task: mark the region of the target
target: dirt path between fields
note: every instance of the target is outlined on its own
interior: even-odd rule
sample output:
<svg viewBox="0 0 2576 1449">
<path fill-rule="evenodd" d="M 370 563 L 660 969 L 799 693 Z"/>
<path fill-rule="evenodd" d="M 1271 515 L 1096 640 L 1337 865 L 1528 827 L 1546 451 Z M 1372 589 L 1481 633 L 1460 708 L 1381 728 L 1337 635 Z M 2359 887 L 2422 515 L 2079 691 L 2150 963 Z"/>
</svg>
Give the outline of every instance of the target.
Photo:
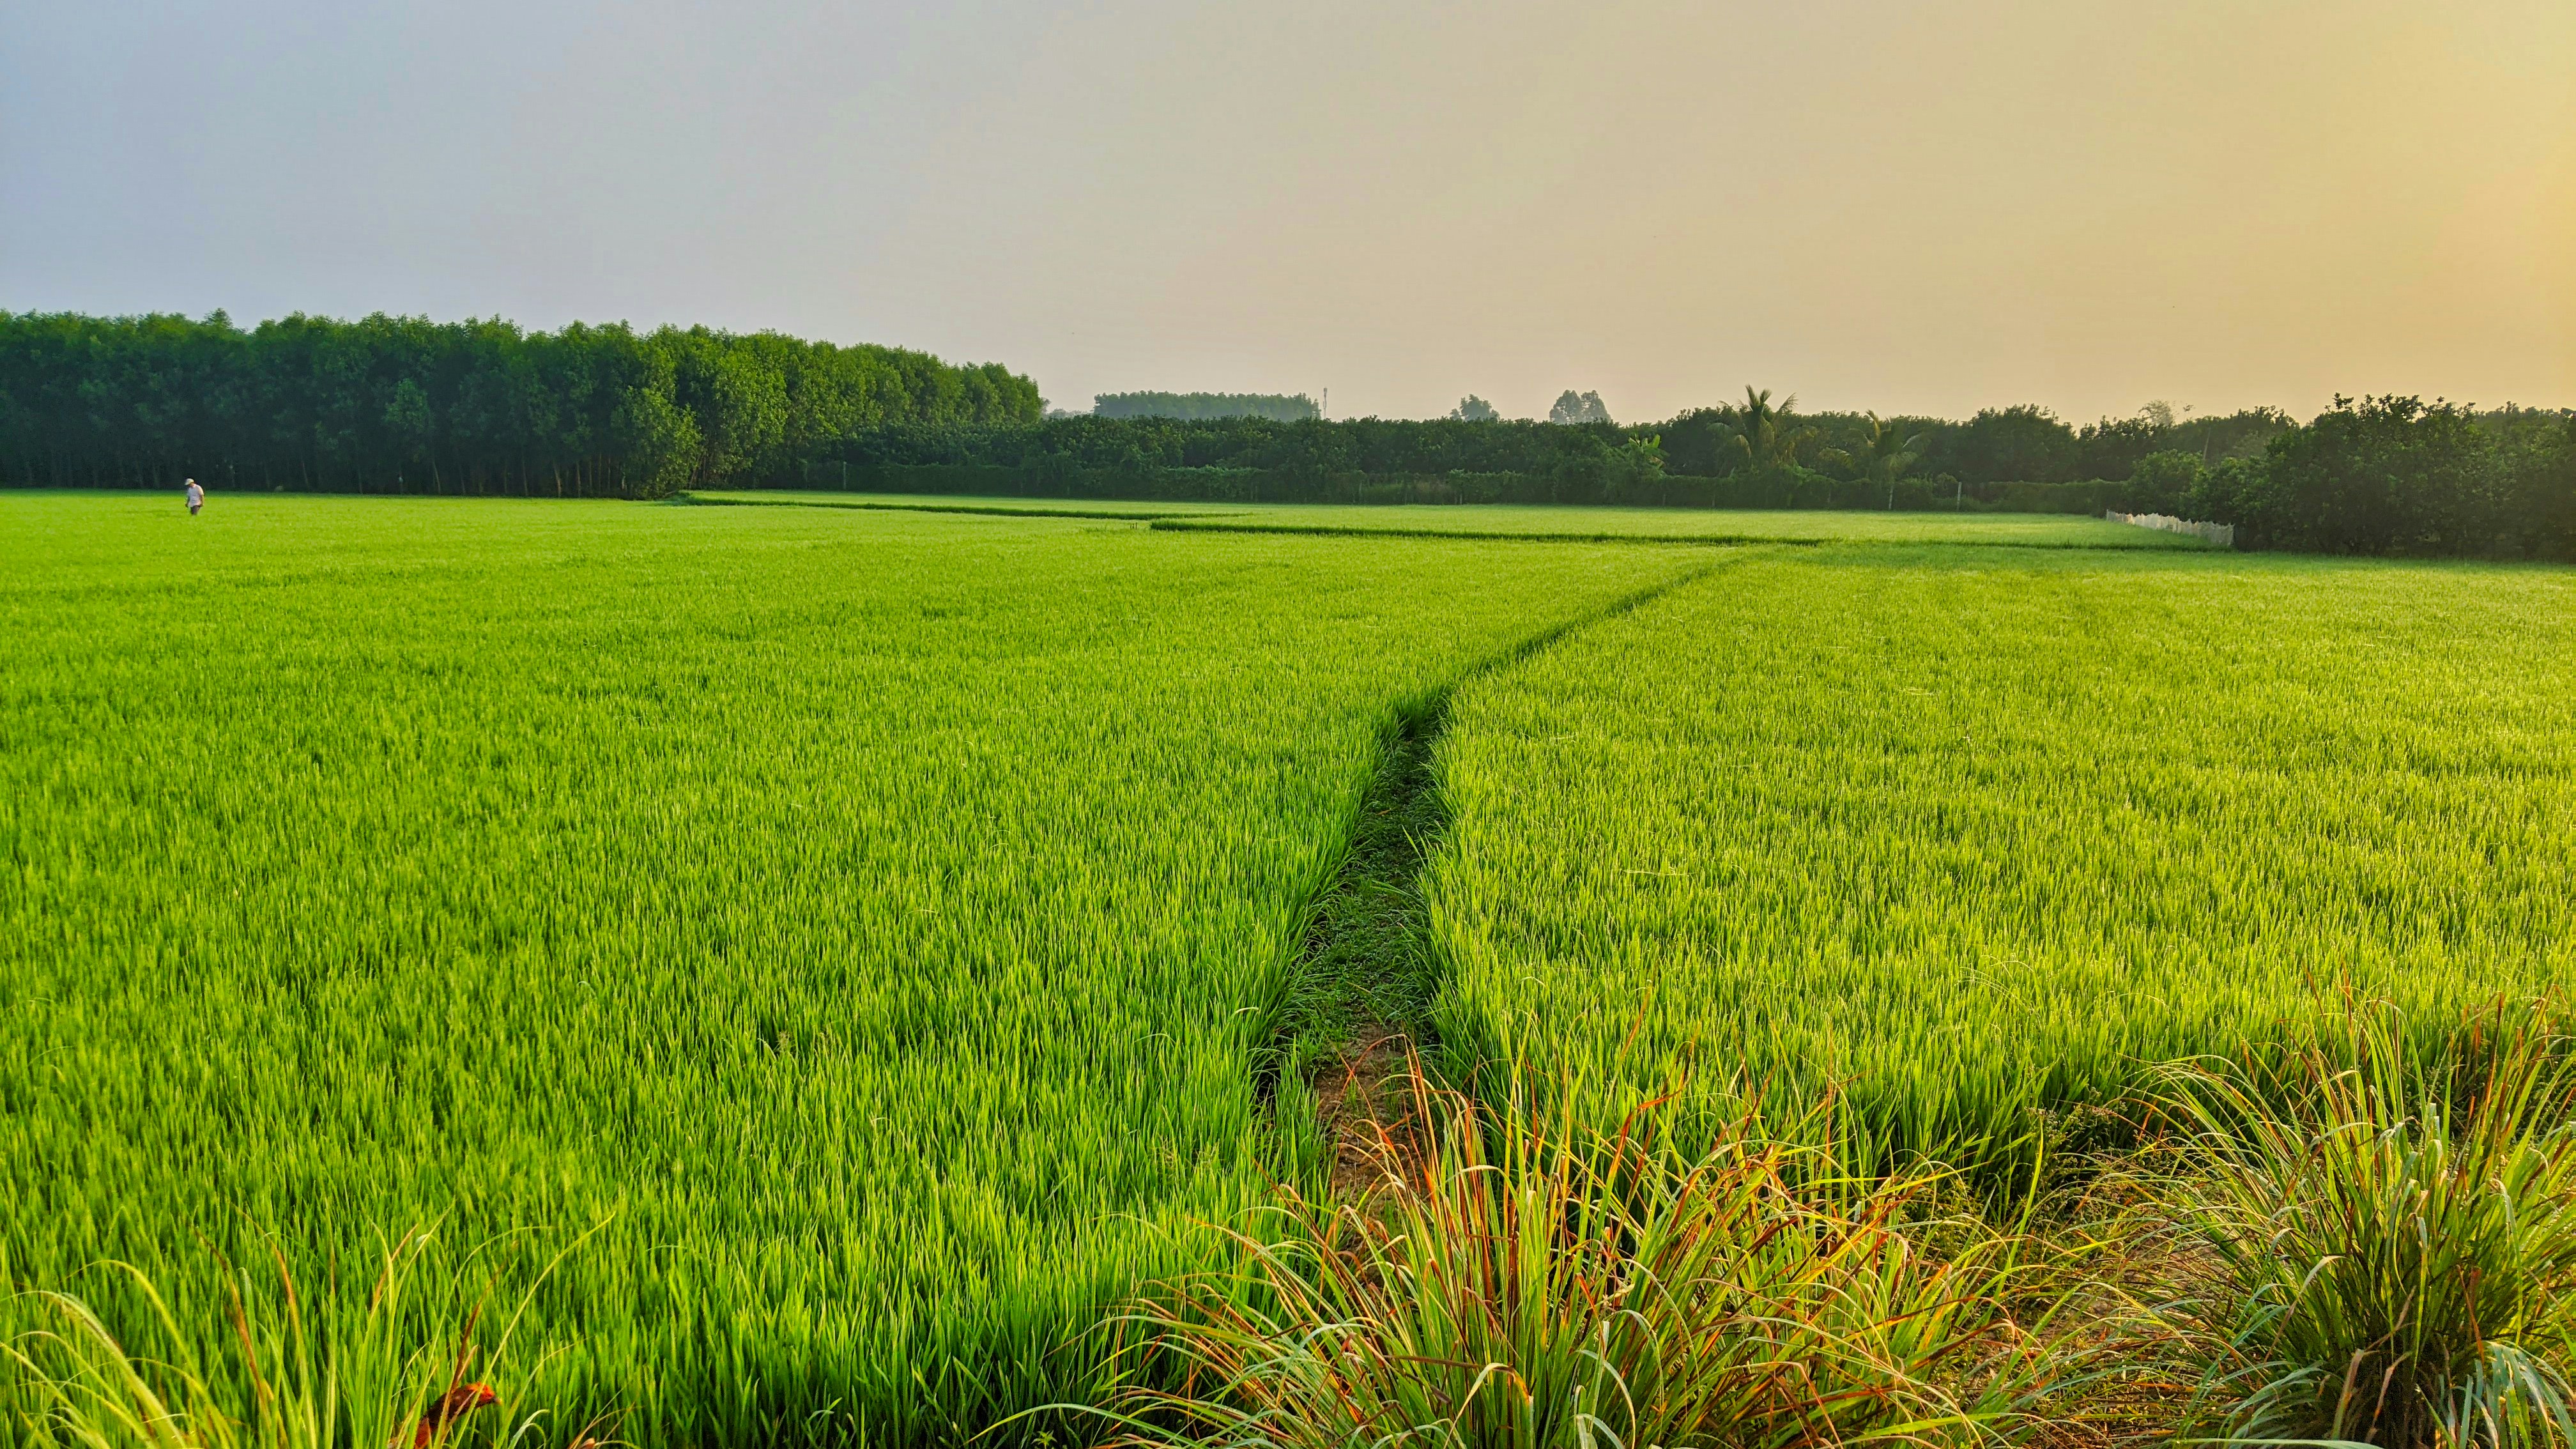
<svg viewBox="0 0 2576 1449">
<path fill-rule="evenodd" d="M 1275 1072 L 1296 1069 L 1315 1094 L 1318 1124 L 1331 1153 L 1330 1184 L 1337 1196 L 1362 1193 L 1381 1182 L 1390 1165 L 1409 1172 L 1426 1147 L 1414 1127 L 1413 1063 L 1438 1080 L 1440 1047 L 1432 1014 L 1443 969 L 1428 927 L 1422 877 L 1450 822 L 1449 806 L 1436 777 L 1436 752 L 1454 690 L 1479 676 L 1517 664 L 1596 623 L 1616 617 L 1717 571 L 1711 562 L 1542 634 L 1475 668 L 1450 689 L 1400 712 L 1382 738 L 1381 753 L 1339 868 L 1311 906 L 1264 1094 L 1275 1098 Z"/>
</svg>

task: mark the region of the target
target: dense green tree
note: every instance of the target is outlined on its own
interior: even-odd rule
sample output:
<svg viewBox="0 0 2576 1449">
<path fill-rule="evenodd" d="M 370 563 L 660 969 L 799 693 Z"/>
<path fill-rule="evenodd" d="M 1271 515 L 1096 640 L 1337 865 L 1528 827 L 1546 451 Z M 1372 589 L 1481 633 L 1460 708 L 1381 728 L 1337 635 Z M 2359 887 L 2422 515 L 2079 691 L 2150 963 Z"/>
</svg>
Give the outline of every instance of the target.
<svg viewBox="0 0 2576 1449">
<path fill-rule="evenodd" d="M 2297 426 L 2290 416 L 2277 408 L 2257 407 L 2228 414 L 2178 420 L 2158 441 L 2158 449 L 2186 452 L 2199 457 L 2206 466 L 2228 458 L 2260 458 L 2273 438 Z"/>
<path fill-rule="evenodd" d="M 2142 458 L 2168 447 L 2165 441 L 2173 430 L 2172 410 L 2168 404 L 2151 404 L 2135 417 L 2119 419 L 2105 418 L 2078 431 L 2069 461 L 2069 476 L 2107 479 L 2128 477 Z"/>
<path fill-rule="evenodd" d="M 1886 488 L 1886 509 L 1894 510 L 1897 485 L 1921 455 L 1926 435 L 1895 420 L 1882 420 L 1874 413 L 1865 414 L 1865 424 L 1858 432 L 1855 447 L 1829 449 L 1827 455 L 1849 464 L 1865 482 Z"/>
<path fill-rule="evenodd" d="M 1290 422 L 1321 418 L 1321 409 L 1313 398 L 1304 394 L 1290 395 L 1145 392 L 1095 395 L 1092 415 L 1107 418 L 1157 418 L 1194 419 L 1261 418 L 1275 421 Z"/>
<path fill-rule="evenodd" d="M 1547 421 L 1552 424 L 1563 425 L 1593 422 L 1608 423 L 1613 421 L 1598 392 L 1579 392 L 1569 389 L 1564 391 L 1552 406 Z"/>
<path fill-rule="evenodd" d="M 2175 514 L 2185 511 L 2194 490 L 2200 487 L 2209 469 L 2200 457 L 2188 451 L 2169 449 L 2148 454 L 2136 463 L 2130 473 L 2129 511 Z"/>
<path fill-rule="evenodd" d="M 1652 501 L 1667 477 L 1660 435 L 1646 434 L 1629 437 L 1620 447 L 1615 466 L 1608 474 L 1603 491 L 1605 501 L 1615 503 Z"/>
<path fill-rule="evenodd" d="M 2182 419 L 2169 403 L 2151 402 L 2132 418 L 2106 419 L 2086 426 L 2076 435 L 2072 463 L 2073 477 L 2112 480 L 2131 478 L 2142 460 L 2156 453 L 2195 454 L 2205 466 L 2225 457 L 2250 457 L 2260 454 L 2271 438 L 2293 426 L 2291 419 L 2276 409 L 2260 408 L 2210 418 Z"/>
<path fill-rule="evenodd" d="M 2206 472 L 2185 501 L 2191 512 L 2238 526 L 2242 543 L 2336 553 L 2568 557 L 2576 553 L 2576 419 L 2549 418 L 2532 427 L 2501 425 L 2459 405 L 2410 397 L 2336 398 L 2333 406 L 2308 424 L 2277 435 L 2258 460 L 2228 460 Z"/>
<path fill-rule="evenodd" d="M 2057 482 L 2076 478 L 2077 438 L 2073 430 L 2046 409 L 2031 405 L 1983 409 L 1966 423 L 1938 430 L 1926 439 L 1924 466 L 1968 483 Z"/>
<path fill-rule="evenodd" d="M 1770 390 L 1758 390 L 1748 386 L 1732 441 L 1744 468 L 1758 480 L 1795 479 L 1803 452 L 1817 440 L 1819 429 L 1794 421 L 1795 396 L 1772 403 Z"/>
<path fill-rule="evenodd" d="M 862 432 L 891 425 L 970 427 L 1033 422 L 1042 406 L 1032 383 L 997 366 L 955 367 L 917 353 L 669 327 L 644 335 L 618 324 L 530 334 L 496 318 L 447 324 L 378 315 L 350 322 L 294 315 L 243 331 L 221 312 L 199 321 L 164 315 L 118 318 L 0 313 L 0 480 L 61 486 L 172 486 L 185 475 L 222 487 L 575 494 L 646 494 L 693 482 L 786 481 Z"/>
</svg>

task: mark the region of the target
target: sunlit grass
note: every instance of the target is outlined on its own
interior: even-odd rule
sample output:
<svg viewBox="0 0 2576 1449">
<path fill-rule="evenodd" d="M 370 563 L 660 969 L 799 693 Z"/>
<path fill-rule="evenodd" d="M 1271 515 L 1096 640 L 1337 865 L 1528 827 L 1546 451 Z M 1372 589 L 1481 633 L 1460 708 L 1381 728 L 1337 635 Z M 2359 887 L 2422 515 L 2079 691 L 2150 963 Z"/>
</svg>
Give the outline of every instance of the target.
<svg viewBox="0 0 2576 1449">
<path fill-rule="evenodd" d="M 2156 1062 L 2304 1033 L 2348 993 L 2398 1002 L 2427 1033 L 2498 992 L 2566 981 L 2576 960 L 2576 580 L 2565 570 L 2417 567 L 2196 555 L 1920 550 L 1754 556 L 1459 694 L 1437 759 L 1454 820 L 1428 877 L 1435 933 L 1452 976 L 1442 1029 L 1461 1051 L 1566 1064 L 1617 1104 L 1668 1090 L 1716 1112 L 1737 1076 L 1780 1103 L 1846 1087 L 1842 1127 L 1896 1153 L 1987 1159 L 2114 1125 L 2065 1110 L 2130 1094 Z"/>
<path fill-rule="evenodd" d="M 210 1323 L 198 1231 L 240 1254 L 239 1223 L 275 1230 L 300 1283 L 359 1277 L 376 1234 L 433 1217 L 458 1236 L 613 1220 L 536 1294 L 530 1324 L 577 1333 L 524 1391 L 563 1413 L 613 1403 L 645 1443 L 765 1442 L 793 1426 L 875 1439 L 948 1437 L 1032 1403 L 1091 1393 L 1098 1367 L 1062 1345 L 1136 1284 L 1195 1261 L 1207 1232 L 1287 1172 L 1254 1082 L 1305 901 L 1347 830 L 1385 719 L 1473 663 L 1687 564 L 1652 551 L 1169 536 L 1086 522 L 579 503 L 217 496 L 197 520 L 164 499 L 0 496 L 0 953 L 0 1239 L 20 1280 L 55 1287 L 97 1258 L 132 1260 Z"/>
<path fill-rule="evenodd" d="M 70 1449 L 325 1449 L 379 1445 L 415 1449 L 470 1443 L 603 1449 L 609 1419 L 552 1423 L 517 1392 L 546 1355 L 519 1337 L 531 1289 L 584 1242 L 548 1243 L 552 1256 L 530 1282 L 502 1286 L 489 1277 L 490 1243 L 451 1253 L 433 1230 L 413 1229 L 380 1246 L 369 1277 L 300 1285 L 273 1242 L 256 1242 L 261 1258 L 238 1266 L 208 1252 L 213 1302 L 195 1302 L 184 1317 L 148 1274 L 126 1263 L 95 1264 L 70 1286 L 24 1290 L 13 1304 L 16 1330 L 0 1347 L 0 1442 L 24 1441 Z"/>
<path fill-rule="evenodd" d="M 1118 1326 L 1144 1356 L 1168 1361 L 1116 1406 L 1135 1443 L 1339 1448 L 1353 1444 L 1558 1449 L 1605 1445 L 1829 1446 L 1888 1438 L 1927 1446 L 2031 1443 L 2084 1378 L 2092 1355 L 2069 1328 L 2071 1295 L 2031 1269 L 2032 1245 L 1977 1223 L 1932 1220 L 1937 1173 L 1854 1179 L 1797 1131 L 1746 1113 L 1686 1147 L 1666 1137 L 1650 1112 L 1607 1126 L 1564 1116 L 1562 1096 L 1511 1074 L 1478 1097 L 1432 1086 L 1415 1071 L 1407 1110 L 1386 1130 L 1377 1189 L 1361 1200 L 1296 1202 L 1235 1236 L 1236 1265 L 1149 1296 Z"/>
<path fill-rule="evenodd" d="M 0 495 L 0 1247 L 13 1280 L 76 1291 L 5 1311 L 90 1399 L 102 1449 L 170 1423 L 248 1426 L 169 1449 L 299 1448 L 222 1393 L 243 1275 L 207 1267 L 273 1231 L 314 1345 L 365 1343 L 382 1233 L 434 1218 L 493 1281 L 530 1283 L 502 1408 L 471 1433 L 573 1430 L 606 1410 L 641 1444 L 954 1441 L 1036 1404 L 1124 1402 L 1164 1425 L 1306 1443 L 1351 1419 L 1461 1442 L 1680 1441 L 1690 1422 L 1772 1423 L 1782 1444 L 1913 1422 L 1923 1438 L 2017 1437 L 2090 1348 L 2053 1334 L 2065 1279 L 2006 1301 L 2021 1239 L 1951 1217 L 1911 1152 L 1975 1165 L 2106 1145 L 2179 1056 L 2316 1043 L 2344 999 L 2386 996 L 2424 1047 L 2471 1005 L 2565 981 L 2576 943 L 2576 575 L 2544 569 L 2404 566 L 2223 556 L 2082 519 L 1441 508 L 1504 533 L 1769 519 L 1817 547 L 1727 550 L 1152 531 L 1135 518 L 218 495 L 200 520 L 163 498 Z M 1305 906 L 1346 840 L 1387 721 L 1526 639 L 1712 564 L 1711 576 L 1466 685 L 1433 752 L 1447 817 L 1427 880 L 1445 1066 L 1474 1099 L 1424 1092 L 1438 1151 L 1372 1214 L 1316 1200 L 1299 1082 L 1260 1094 Z M 2317 1207 L 2524 1172 L 2515 1223 L 2565 1211 L 2555 1138 L 2484 1152 L 2474 1111 L 2429 1132 L 2413 1086 L 2299 1091 L 2326 1056 L 2240 1083 L 2294 1109 L 2238 1159 L 2208 1141 L 2183 1206 L 2209 1262 L 2251 1221 L 2323 1264 L 2360 1228 L 2452 1243 L 2490 1279 L 2492 1197 L 2370 1220 Z M 2301 1326 L 2252 1253 L 2193 1324 L 2217 1418 L 2277 1427 L 2248 1386 L 2325 1384 L 2341 1328 Z M 2448 1383 L 2558 1385 L 2557 1319 L 2399 1291 L 2394 1270 L 2334 1292 L 2445 1344 L 2507 1342 L 2523 1357 L 2408 1350 Z M 1198 1353 L 1197 1383 L 1120 1379 L 1099 1315 L 1146 1283 L 1178 1281 L 1154 1372 Z M 405 1358 L 362 1398 L 399 1427 L 437 1376 Z M 1098 1431 L 1069 1409 L 1016 1419 L 1000 1440 Z M 1650 1164 L 1615 1135 L 1639 1103 L 1663 1099 Z M 1765 1296 L 1764 1338 L 1727 1315 L 1712 1288 Z M 546 1275 L 551 1242 L 605 1218 L 585 1250 Z M 1403 509 L 1295 510 L 1336 527 Z M 177 1377 L 119 1377 L 145 1351 Z"/>
</svg>

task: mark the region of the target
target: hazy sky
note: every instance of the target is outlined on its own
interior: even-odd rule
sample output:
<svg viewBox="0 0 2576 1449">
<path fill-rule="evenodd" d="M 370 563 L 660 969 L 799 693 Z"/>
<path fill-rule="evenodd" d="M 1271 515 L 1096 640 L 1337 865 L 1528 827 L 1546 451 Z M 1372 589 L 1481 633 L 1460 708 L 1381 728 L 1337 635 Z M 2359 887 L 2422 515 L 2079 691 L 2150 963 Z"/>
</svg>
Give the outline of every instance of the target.
<svg viewBox="0 0 2576 1449">
<path fill-rule="evenodd" d="M 0 6 L 0 308 L 463 315 L 687 323 L 899 344 L 1027 371 L 1060 407 L 1125 388 L 1330 392 L 1333 414 L 1432 415 L 1474 390 L 1513 414 L 1541 413 L 1561 388 L 1598 389 L 1620 419 L 1662 416 L 1761 384 L 1823 406 L 1943 413 L 2035 400 L 2079 421 L 2162 397 L 2207 411 L 2269 401 L 2305 415 L 2338 389 L 2576 405 L 2576 4 L 2568 0 L 1993 0 L 1411 4 L 1396 0 L 871 3 L 267 0 L 150 4 L 87 1 Z"/>
</svg>

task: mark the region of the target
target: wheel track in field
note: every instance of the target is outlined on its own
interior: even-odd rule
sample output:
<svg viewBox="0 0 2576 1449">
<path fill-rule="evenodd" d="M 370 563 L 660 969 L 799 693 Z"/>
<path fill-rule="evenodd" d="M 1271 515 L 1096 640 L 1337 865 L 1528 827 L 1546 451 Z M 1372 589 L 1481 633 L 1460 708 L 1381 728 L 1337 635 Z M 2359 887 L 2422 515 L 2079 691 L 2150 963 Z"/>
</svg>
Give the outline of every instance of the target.
<svg viewBox="0 0 2576 1449">
<path fill-rule="evenodd" d="M 1276 1109 L 1281 1074 L 1295 1071 L 1314 1092 L 1321 1131 L 1331 1154 L 1330 1182 L 1337 1195 L 1360 1192 L 1378 1180 L 1387 1151 L 1407 1152 L 1411 1111 L 1408 1065 L 1431 1057 L 1437 1045 L 1430 1015 L 1440 989 L 1440 964 L 1429 935 L 1422 877 L 1450 822 L 1448 803 L 1438 785 L 1434 758 L 1457 690 L 1488 674 L 1513 667 L 1595 625 L 1614 619 L 1720 571 L 1729 558 L 1704 563 L 1534 636 L 1471 667 L 1430 696 L 1399 706 L 1381 736 L 1379 756 L 1335 870 L 1309 903 L 1284 1010 L 1257 1068 L 1259 1093 Z"/>
</svg>

